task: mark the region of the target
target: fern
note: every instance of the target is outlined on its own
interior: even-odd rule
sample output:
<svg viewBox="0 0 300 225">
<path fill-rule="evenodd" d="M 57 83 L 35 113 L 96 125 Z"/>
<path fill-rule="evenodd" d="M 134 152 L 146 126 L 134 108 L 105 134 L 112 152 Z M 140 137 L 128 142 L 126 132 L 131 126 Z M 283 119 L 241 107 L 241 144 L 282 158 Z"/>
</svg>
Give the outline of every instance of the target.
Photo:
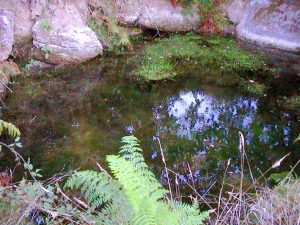
<svg viewBox="0 0 300 225">
<path fill-rule="evenodd" d="M 10 123 L 6 122 L 2 120 L 0 120 L 0 136 L 4 130 L 5 129 L 7 129 L 8 133 L 11 137 L 17 137 L 21 135 L 21 133 L 19 129 L 14 125 Z"/>
<path fill-rule="evenodd" d="M 79 189 L 81 193 L 85 198 L 90 206 L 90 210 L 97 214 L 99 224 L 125 224 L 148 225 L 154 225 L 158 224 L 165 225 L 174 225 L 178 224 L 189 225 L 199 225 L 208 216 L 207 213 L 200 213 L 196 204 L 191 206 L 186 204 L 169 200 L 166 197 L 167 192 L 157 180 L 145 162 L 142 154 L 143 152 L 136 137 L 132 136 L 127 136 L 122 139 L 123 146 L 121 148 L 118 155 L 111 155 L 107 156 L 107 161 L 110 169 L 115 178 L 110 178 L 107 173 L 101 172 L 100 173 L 89 171 L 75 172 L 73 176 L 68 180 L 65 186 L 73 189 Z"/>
<path fill-rule="evenodd" d="M 109 178 L 107 174 L 103 172 L 99 173 L 92 171 L 82 171 L 80 172 L 75 172 L 73 176 L 65 183 L 65 188 L 69 187 L 73 190 L 75 189 L 79 189 L 81 193 L 85 198 L 87 202 L 91 208 L 90 209 L 93 213 L 97 209 L 99 209 L 98 216 L 98 220 L 105 224 L 128 224 L 128 221 L 132 218 L 130 207 L 124 197 L 125 196 L 119 184 L 116 180 Z"/>
<path fill-rule="evenodd" d="M 162 188 L 160 184 L 157 180 L 153 179 L 154 175 L 150 171 L 145 169 L 141 169 L 133 164 L 133 163 L 119 156 L 108 156 L 107 159 L 110 168 L 117 179 L 122 186 L 126 194 L 129 204 L 132 206 L 135 216 L 133 220 L 133 224 L 177 224 L 175 215 L 169 209 L 168 205 L 164 202 L 162 200 L 167 191 Z M 161 214 L 161 216 L 157 215 Z"/>
<path fill-rule="evenodd" d="M 207 211 L 200 213 L 199 209 L 198 208 L 198 202 L 197 204 L 196 200 L 192 206 L 188 204 L 179 202 L 172 201 L 172 207 L 175 212 L 176 212 L 179 219 L 179 224 L 184 225 L 197 225 L 202 224 L 198 222 L 201 221 L 202 221 L 208 218 L 209 213 Z"/>
</svg>

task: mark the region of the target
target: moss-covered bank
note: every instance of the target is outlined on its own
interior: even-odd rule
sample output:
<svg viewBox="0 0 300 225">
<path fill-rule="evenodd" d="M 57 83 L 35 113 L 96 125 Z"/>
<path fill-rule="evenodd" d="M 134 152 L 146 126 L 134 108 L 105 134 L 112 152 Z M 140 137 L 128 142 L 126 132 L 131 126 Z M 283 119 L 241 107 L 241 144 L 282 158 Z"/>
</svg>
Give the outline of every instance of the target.
<svg viewBox="0 0 300 225">
<path fill-rule="evenodd" d="M 215 83 L 219 85 L 229 86 L 236 85 L 251 93 L 261 95 L 265 92 L 265 87 L 261 80 L 260 75 L 269 75 L 274 73 L 266 64 L 262 55 L 256 55 L 237 46 L 236 41 L 232 38 L 220 36 L 212 36 L 202 37 L 196 34 L 191 33 L 184 35 L 174 35 L 168 38 L 158 39 L 145 47 L 141 63 L 134 74 L 147 80 L 154 80 L 171 79 L 186 72 L 188 66 L 190 71 L 192 66 L 196 71 L 198 67 L 205 68 L 205 73 L 199 74 L 199 76 L 203 76 L 204 80 Z"/>
</svg>

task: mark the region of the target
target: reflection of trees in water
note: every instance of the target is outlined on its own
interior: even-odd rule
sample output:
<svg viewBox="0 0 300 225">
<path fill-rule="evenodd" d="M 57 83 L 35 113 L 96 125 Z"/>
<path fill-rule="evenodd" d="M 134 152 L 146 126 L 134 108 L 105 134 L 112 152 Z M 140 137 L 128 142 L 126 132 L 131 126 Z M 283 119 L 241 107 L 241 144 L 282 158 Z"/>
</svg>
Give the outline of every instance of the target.
<svg viewBox="0 0 300 225">
<path fill-rule="evenodd" d="M 264 171 L 270 167 L 275 160 L 280 158 L 292 144 L 293 138 L 296 137 L 298 129 L 293 129 L 296 122 L 292 120 L 289 114 L 285 113 L 270 114 L 266 113 L 267 118 L 262 119 L 260 114 L 257 113 L 258 101 L 254 98 L 245 97 L 241 96 L 218 98 L 203 92 L 189 92 L 180 92 L 178 96 L 170 98 L 166 105 L 162 105 L 157 108 L 158 130 L 170 133 L 169 137 L 173 136 L 172 140 L 165 143 L 166 149 L 175 162 L 174 167 L 180 168 L 189 174 L 182 162 L 192 161 L 192 167 L 194 171 L 194 176 L 204 182 L 208 179 L 212 181 L 218 177 L 222 177 L 224 168 L 229 158 L 232 160 L 230 166 L 230 172 L 235 173 L 239 173 L 239 152 L 238 147 L 239 143 L 238 134 L 238 130 L 244 134 L 247 154 L 253 171 L 257 175 L 261 172 L 258 170 Z M 188 179 L 188 175 L 182 175 L 181 179 Z M 167 109 L 167 111 L 159 110 L 161 109 Z"/>
</svg>

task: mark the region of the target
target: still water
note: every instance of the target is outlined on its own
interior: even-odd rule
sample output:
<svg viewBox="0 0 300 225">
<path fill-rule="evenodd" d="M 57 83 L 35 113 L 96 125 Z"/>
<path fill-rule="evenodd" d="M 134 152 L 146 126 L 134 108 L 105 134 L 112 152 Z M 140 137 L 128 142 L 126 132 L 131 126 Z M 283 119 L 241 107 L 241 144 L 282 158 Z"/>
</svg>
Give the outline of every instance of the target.
<svg viewBox="0 0 300 225">
<path fill-rule="evenodd" d="M 96 60 L 81 64 L 20 77 L 16 79 L 12 87 L 13 93 L 8 95 L 5 100 L 6 107 L 2 109 L 2 118 L 17 125 L 22 133 L 22 142 L 24 147 L 19 151 L 25 156 L 30 158 L 36 168 L 41 168 L 45 177 L 51 176 L 53 173 L 75 169 L 97 168 L 96 161 L 105 167 L 105 155 L 118 153 L 121 137 L 132 134 L 138 137 L 144 150 L 144 155 L 152 170 L 164 183 L 165 177 L 158 142 L 159 138 L 165 153 L 168 167 L 179 173 L 178 182 L 192 181 L 203 192 L 222 179 L 227 163 L 230 158 L 228 173 L 234 179 L 240 170 L 239 131 L 244 135 L 247 156 L 252 172 L 256 177 L 269 168 L 278 159 L 290 152 L 291 154 L 275 172 L 288 170 L 300 159 L 299 143 L 292 143 L 300 133 L 299 111 L 284 109 L 277 104 L 277 97 L 284 91 L 295 88 L 299 92 L 299 76 L 294 77 L 289 87 L 284 86 L 280 90 L 280 81 L 274 84 L 274 88 L 271 87 L 266 96 L 260 97 L 251 96 L 233 87 L 223 87 L 208 83 L 202 78 L 211 75 L 205 70 L 195 68 L 175 80 L 152 83 L 142 82 L 132 76 L 136 58 L 125 55 Z M 9 157 L 1 156 L 1 170 L 9 164 Z"/>
</svg>

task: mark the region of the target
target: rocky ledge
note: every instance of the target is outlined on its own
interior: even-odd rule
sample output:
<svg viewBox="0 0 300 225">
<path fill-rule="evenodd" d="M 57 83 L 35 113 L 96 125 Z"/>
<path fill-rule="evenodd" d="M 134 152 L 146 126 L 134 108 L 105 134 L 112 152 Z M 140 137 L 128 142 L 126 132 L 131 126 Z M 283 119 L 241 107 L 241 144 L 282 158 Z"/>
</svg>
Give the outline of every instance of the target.
<svg viewBox="0 0 300 225">
<path fill-rule="evenodd" d="M 117 0 L 113 1 L 105 0 L 0 0 L 0 61 L 7 59 L 13 48 L 19 53 L 26 44 L 30 46 L 24 51 L 32 53 L 31 57 L 43 62 L 54 65 L 76 63 L 93 58 L 103 52 L 104 41 L 99 38 L 89 26 L 91 15 L 93 10 L 105 11 L 116 18 L 120 24 L 127 26 L 134 26 L 161 31 L 167 31 L 171 32 L 197 30 L 201 22 L 198 10 L 191 8 L 188 13 L 180 6 L 174 7 L 169 0 Z M 222 5 L 222 9 L 230 20 L 236 25 L 236 33 L 238 37 L 288 50 L 299 51 L 300 47 L 300 4 L 298 0 L 232 0 Z M 99 16 L 97 20 L 106 19 Z"/>
<path fill-rule="evenodd" d="M 256 43 L 270 46 L 286 50 L 300 52 L 300 0 L 233 0 L 228 3 L 223 5 L 222 8 L 228 17 L 236 26 L 236 33 L 238 37 L 244 39 L 256 42 Z"/>
</svg>

